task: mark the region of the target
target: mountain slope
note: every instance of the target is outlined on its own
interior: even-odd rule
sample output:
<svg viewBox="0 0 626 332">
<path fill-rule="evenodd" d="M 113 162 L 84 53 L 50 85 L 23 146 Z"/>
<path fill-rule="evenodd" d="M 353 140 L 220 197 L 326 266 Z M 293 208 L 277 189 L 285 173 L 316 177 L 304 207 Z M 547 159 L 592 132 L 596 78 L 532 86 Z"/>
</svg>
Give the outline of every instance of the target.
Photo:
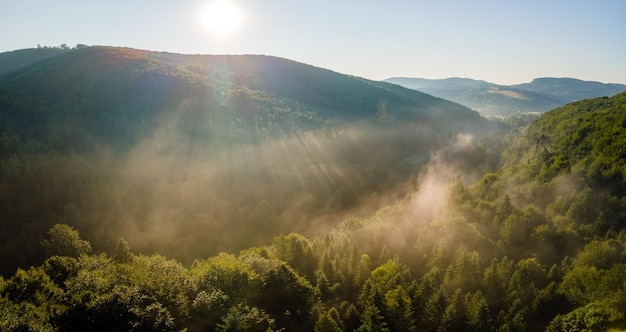
<svg viewBox="0 0 626 332">
<path fill-rule="evenodd" d="M 508 146 L 502 157 L 503 165 L 499 171 L 486 174 L 471 187 L 456 184 L 452 196 L 454 216 L 460 216 L 467 224 L 454 220 L 458 227 L 443 223 L 439 232 L 422 235 L 426 238 L 437 238 L 456 231 L 461 232 L 459 240 L 462 252 L 478 251 L 485 265 L 483 283 L 493 277 L 496 262 L 511 262 L 526 271 L 522 279 L 512 273 L 501 282 L 515 292 L 499 292 L 489 300 L 492 313 L 515 306 L 521 316 L 502 320 L 506 324 L 518 324 L 513 322 L 523 322 L 521 329 L 556 331 L 568 330 L 571 326 L 592 330 L 603 330 L 624 324 L 624 308 L 622 300 L 626 291 L 621 276 L 626 267 L 625 239 L 626 195 L 626 91 L 613 96 L 582 100 L 548 111 L 522 130 L 509 136 Z M 474 244 L 467 247 L 468 237 L 464 227 L 474 230 Z M 480 290 L 486 293 L 501 286 L 494 282 Z M 468 278 L 453 285 L 473 285 L 470 272 Z M 518 280 L 524 280 L 520 288 L 512 287 Z"/>
<path fill-rule="evenodd" d="M 584 81 L 568 78 L 542 78 L 536 79 L 529 83 L 507 86 L 477 80 L 456 78 L 427 80 L 429 79 L 393 77 L 384 81 L 403 86 L 456 102 L 478 111 L 482 114 L 492 116 L 504 116 L 521 112 L 544 112 L 573 101 L 590 98 L 613 95 L 626 89 L 626 85 L 618 84 L 607 84 L 596 82 Z"/>
<path fill-rule="evenodd" d="M 120 144 L 132 142 L 143 130 L 149 130 L 161 113 L 184 103 L 191 110 L 202 106 L 210 113 L 220 109 L 236 113 L 231 117 L 268 123 L 270 117 L 283 121 L 290 119 L 292 123 L 284 125 L 299 127 L 308 119 L 309 124 L 318 127 L 337 122 L 365 119 L 372 120 L 383 115 L 400 120 L 440 121 L 448 117 L 470 121 L 480 121 L 480 117 L 466 108 L 389 84 L 364 80 L 283 59 L 264 56 L 190 56 L 147 52 L 138 50 L 101 47 L 79 49 L 47 59 L 0 77 L 0 105 L 6 124 L 19 126 L 31 138 L 51 135 L 50 131 L 58 128 L 56 122 L 79 121 L 77 126 L 92 134 Z"/>
<path fill-rule="evenodd" d="M 75 227 L 99 248 L 108 249 L 120 236 L 132 241 L 140 251 L 159 251 L 188 262 L 222 250 L 232 251 L 268 241 L 280 232 L 299 231 L 312 234 L 336 223 L 340 215 L 364 213 L 405 195 L 413 178 L 436 150 L 453 142 L 460 133 L 479 136 L 491 130 L 488 121 L 466 107 L 392 84 L 365 80 L 280 58 L 265 56 L 224 56 L 168 54 L 126 48 L 90 47 L 76 49 L 27 65 L 0 76 L 0 199 L 7 203 L 0 208 L 4 231 L 0 236 L 0 253 L 5 260 L 4 273 L 42 257 L 41 238 L 50 226 L 61 221 Z"/>
<path fill-rule="evenodd" d="M 542 181 L 550 181 L 560 175 L 570 172 L 585 180 L 586 184 L 596 188 L 602 188 L 614 194 L 626 195 L 626 131 L 626 91 L 614 96 L 588 99 L 568 104 L 546 113 L 529 125 L 523 137 L 510 148 L 510 154 L 506 160 L 507 165 L 527 165 L 518 167 L 527 168 Z"/>
<path fill-rule="evenodd" d="M 515 205 L 523 206 L 541 213 L 545 221 L 536 224 L 534 230 L 526 228 L 526 240 L 522 241 L 533 247 L 532 241 L 544 241 L 548 243 L 543 254 L 547 260 L 567 254 L 573 257 L 576 250 L 593 238 L 613 237 L 625 229 L 626 207 L 626 149 L 626 91 L 611 97 L 602 97 L 574 102 L 545 113 L 514 137 L 503 154 L 502 169 L 496 174 L 487 175 L 479 185 L 482 192 L 498 193 L 497 197 L 508 196 Z"/>
</svg>

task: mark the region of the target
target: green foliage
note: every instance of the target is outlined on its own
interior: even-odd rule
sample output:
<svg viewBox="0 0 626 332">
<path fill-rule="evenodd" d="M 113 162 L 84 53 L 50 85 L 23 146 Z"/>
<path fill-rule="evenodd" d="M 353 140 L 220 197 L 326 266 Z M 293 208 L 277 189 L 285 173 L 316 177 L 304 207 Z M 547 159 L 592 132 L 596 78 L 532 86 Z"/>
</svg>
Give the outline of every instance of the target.
<svg viewBox="0 0 626 332">
<path fill-rule="evenodd" d="M 341 332 L 342 330 L 337 322 L 331 313 L 325 313 L 320 316 L 315 324 L 314 329 L 315 332 Z"/>
<path fill-rule="evenodd" d="M 410 281 L 412 278 L 408 269 L 397 261 L 389 260 L 389 261 L 373 270 L 370 277 L 366 282 L 361 292 L 359 299 L 359 303 L 363 308 L 361 330 L 365 331 L 396 330 L 408 331 L 415 330 L 415 321 L 412 317 L 413 309 L 412 300 L 409 295 Z"/>
<path fill-rule="evenodd" d="M 269 315 L 263 311 L 256 308 L 251 308 L 246 305 L 237 305 L 229 309 L 227 314 L 224 318 L 223 323 L 218 324 L 216 331 L 239 331 L 262 332 L 281 331 L 275 328 L 274 319 Z"/>
<path fill-rule="evenodd" d="M 624 128 L 626 116 L 626 94 L 622 93 L 609 98 L 599 98 L 575 102 L 546 113 L 527 128 L 526 132 L 510 149 L 520 151 L 505 162 L 510 164 L 522 162 L 528 164 L 535 174 L 539 174 L 539 179 L 546 182 L 561 174 L 569 171 L 584 176 L 592 188 L 599 186 L 606 186 L 615 194 L 624 192 L 623 184 L 624 154 L 623 148 L 626 139 Z"/>
<path fill-rule="evenodd" d="M 55 328 L 48 321 L 47 313 L 38 308 L 27 303 L 15 303 L 3 297 L 0 297 L 0 330 L 5 331 L 23 331 L 46 332 L 55 331 Z"/>
<path fill-rule="evenodd" d="M 298 274 L 293 268 L 281 261 L 273 259 L 269 259 L 258 257 L 246 257 L 245 262 L 258 276 L 258 282 L 255 286 L 252 294 L 249 299 L 250 304 L 264 310 L 271 315 L 276 318 L 276 325 L 281 328 L 294 329 L 301 328 L 311 323 L 310 313 L 313 303 L 313 288 L 310 282 Z M 279 302 L 274 299 L 281 299 Z"/>
<path fill-rule="evenodd" d="M 78 272 L 65 281 L 66 291 L 69 296 L 62 298 L 59 302 L 65 309 L 53 318 L 53 322 L 64 329 L 73 330 L 91 329 L 96 330 L 131 330 L 172 331 L 187 316 L 189 300 L 192 284 L 180 263 L 166 260 L 160 256 L 136 256 L 132 263 L 117 263 L 103 255 L 99 256 L 82 256 L 78 262 Z"/>
<path fill-rule="evenodd" d="M 48 232 L 49 238 L 44 240 L 42 243 L 49 257 L 55 255 L 61 256 L 78 257 L 82 254 L 88 254 L 91 250 L 91 244 L 87 241 L 80 239 L 79 232 L 70 226 L 63 224 L 55 224 Z"/>
<path fill-rule="evenodd" d="M 467 293 L 464 298 L 464 305 L 466 312 L 466 325 L 470 331 L 486 331 L 491 324 L 491 317 L 488 303 L 480 289 L 475 294 Z"/>
<path fill-rule="evenodd" d="M 578 308 L 564 315 L 559 315 L 552 321 L 550 323 L 546 330 L 551 332 L 560 331 L 606 331 L 620 325 L 618 323 L 623 323 L 624 317 L 623 313 L 611 308 L 608 308 L 599 303 L 591 303 L 584 307 Z"/>
<path fill-rule="evenodd" d="M 626 263 L 626 252 L 623 243 L 619 242 L 620 241 L 610 239 L 606 240 L 595 239 L 585 245 L 575 258 L 572 264 L 576 267 L 581 266 L 586 266 L 595 267 L 599 269 L 608 269 L 619 263 Z"/>
<path fill-rule="evenodd" d="M 196 277 L 196 283 L 199 290 L 211 291 L 216 289 L 221 291 L 228 295 L 233 301 L 240 301 L 246 297 L 251 283 L 255 273 L 247 267 L 244 262 L 231 255 L 221 253 L 221 254 L 206 261 L 202 262 L 196 262 L 192 268 L 192 272 Z"/>
<path fill-rule="evenodd" d="M 222 253 L 217 256 L 201 262 L 195 262 L 190 271 L 194 277 L 197 294 L 192 303 L 192 315 L 202 322 L 203 328 L 212 329 L 218 327 L 224 317 L 228 317 L 234 321 L 224 321 L 225 327 L 235 324 L 232 328 L 238 328 L 239 324 L 249 324 L 246 319 L 255 319 L 258 309 L 254 308 L 255 312 L 248 312 L 252 308 L 242 307 L 251 294 L 255 273 L 240 260 L 231 255 Z M 255 314 L 248 318 L 249 314 Z M 237 321 L 242 318 L 242 322 Z"/>
<path fill-rule="evenodd" d="M 130 262 L 133 258 L 133 256 L 131 252 L 130 251 L 130 247 L 127 241 L 122 238 L 120 238 L 117 243 L 112 257 L 115 261 L 122 263 L 126 263 Z"/>
<path fill-rule="evenodd" d="M 47 258 L 43 265 L 43 268 L 45 272 L 56 285 L 63 288 L 65 287 L 65 281 L 71 277 L 75 276 L 78 271 L 78 267 L 77 266 L 78 260 L 72 257 L 64 256 L 54 256 Z"/>
<path fill-rule="evenodd" d="M 281 235 L 273 239 L 273 245 L 277 258 L 284 261 L 298 271 L 302 275 L 312 279 L 316 266 L 316 262 L 313 251 L 313 248 L 309 240 L 298 234 L 292 233 L 288 235 Z"/>
<path fill-rule="evenodd" d="M 44 306 L 48 304 L 46 300 L 56 297 L 62 293 L 60 289 L 51 281 L 49 276 L 45 273 L 43 269 L 31 267 L 29 270 L 18 269 L 14 276 L 7 280 L 2 290 L 2 294 L 16 303 L 29 303 L 35 306 Z"/>
</svg>

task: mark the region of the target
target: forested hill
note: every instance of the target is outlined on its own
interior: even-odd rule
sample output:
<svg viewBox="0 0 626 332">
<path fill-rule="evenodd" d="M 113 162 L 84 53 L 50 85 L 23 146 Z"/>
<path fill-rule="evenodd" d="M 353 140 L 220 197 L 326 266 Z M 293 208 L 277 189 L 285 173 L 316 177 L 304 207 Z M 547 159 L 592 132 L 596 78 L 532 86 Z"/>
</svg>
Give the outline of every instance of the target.
<svg viewBox="0 0 626 332">
<path fill-rule="evenodd" d="M 479 136 L 489 131 L 490 125 L 474 111 L 462 106 L 398 86 L 353 77 L 285 59 L 258 55 L 185 55 L 112 47 L 81 47 L 52 53 L 46 48 L 28 50 L 23 62 L 0 75 L 0 205 L 2 273 L 13 273 L 16 267 L 39 263 L 45 254 L 39 243 L 51 225 L 61 222 L 77 228 L 97 249 L 110 249 L 120 236 L 132 242 L 138 250 L 163 253 L 187 262 L 225 250 L 232 251 L 267 242 L 283 231 L 314 233 L 336 224 L 342 215 L 376 208 L 405 194 L 420 168 L 427 163 L 433 151 L 452 143 L 460 132 Z M 20 51 L 0 57 L 11 60 Z"/>
<path fill-rule="evenodd" d="M 295 128 L 313 129 L 348 121 L 383 118 L 402 120 L 444 123 L 451 119 L 450 125 L 472 125 L 482 121 L 478 115 L 466 108 L 420 93 L 389 84 L 356 78 L 288 60 L 266 56 L 221 56 L 181 55 L 111 47 L 87 47 L 64 52 L 16 69 L 0 77 L 0 105 L 2 122 L 14 132 L 25 133 L 31 139 L 40 138 L 44 141 L 56 144 L 55 148 L 91 149 L 86 142 L 129 144 L 156 128 L 156 122 L 178 111 L 186 119 L 196 124 L 204 119 L 220 117 L 226 121 L 238 119 L 253 126 L 264 126 L 275 121 L 283 122 L 284 130 Z M 48 55 L 47 48 L 38 51 Z M 58 133 L 61 129 L 74 132 Z"/>
<path fill-rule="evenodd" d="M 505 160 L 507 165 L 522 164 L 526 163 L 540 169 L 534 169 L 540 179 L 548 181 L 564 173 L 573 172 L 591 181 L 596 186 L 610 186 L 622 194 L 626 194 L 626 188 L 622 187 L 625 178 L 626 154 L 626 92 L 610 97 L 604 97 L 579 101 L 555 109 L 543 115 L 527 128 L 522 139 L 510 147 L 510 154 Z M 531 149 L 523 149 L 522 146 L 535 147 Z"/>
</svg>

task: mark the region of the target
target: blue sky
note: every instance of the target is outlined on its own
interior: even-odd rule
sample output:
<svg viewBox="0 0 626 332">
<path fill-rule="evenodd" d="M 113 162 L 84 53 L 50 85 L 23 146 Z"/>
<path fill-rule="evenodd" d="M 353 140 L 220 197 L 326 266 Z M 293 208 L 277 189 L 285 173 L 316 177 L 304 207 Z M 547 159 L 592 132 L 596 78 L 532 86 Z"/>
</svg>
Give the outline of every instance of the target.
<svg viewBox="0 0 626 332">
<path fill-rule="evenodd" d="M 572 77 L 603 82 L 626 83 L 626 0 L 574 1 L 547 0 L 505 1 L 447 1 L 320 0 L 314 1 L 282 0 L 231 0 L 241 13 L 241 19 L 236 31 L 218 36 L 210 33 L 204 26 L 201 13 L 211 0 L 108 0 L 104 1 L 70 0 L 20 0 L 3 2 L 0 7 L 0 52 L 30 47 L 84 44 L 123 46 L 144 49 L 182 53 L 223 54 L 265 54 L 283 57 L 348 74 L 378 80 L 394 76 L 434 78 L 467 77 L 503 84 L 525 83 L 537 77 Z"/>
</svg>

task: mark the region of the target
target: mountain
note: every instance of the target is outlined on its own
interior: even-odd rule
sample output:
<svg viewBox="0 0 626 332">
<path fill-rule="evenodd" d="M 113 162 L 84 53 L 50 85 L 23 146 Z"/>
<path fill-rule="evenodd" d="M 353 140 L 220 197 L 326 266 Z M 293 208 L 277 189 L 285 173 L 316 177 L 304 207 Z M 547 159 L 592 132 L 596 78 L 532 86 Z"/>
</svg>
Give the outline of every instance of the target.
<svg viewBox="0 0 626 332">
<path fill-rule="evenodd" d="M 110 250 L 120 236 L 133 242 L 136 249 L 146 252 L 158 251 L 187 262 L 224 250 L 233 251 L 269 241 L 277 234 L 298 230 L 310 235 L 333 225 L 341 215 L 365 213 L 408 193 L 410 182 L 438 149 L 454 143 L 459 134 L 480 137 L 492 129 L 492 125 L 467 107 L 388 83 L 371 81 L 276 57 L 257 55 L 186 55 L 111 47 L 81 47 L 50 56 L 47 50 L 28 50 L 41 59 L 3 70 L 0 80 L 0 198 L 4 202 L 0 208 L 2 273 L 12 272 L 16 266 L 27 266 L 43 257 L 42 238 L 51 225 L 62 222 L 77 228 L 97 249 Z"/>
<path fill-rule="evenodd" d="M 570 78 L 536 78 L 532 82 L 511 86 L 513 87 L 527 91 L 547 94 L 566 103 L 584 99 L 587 99 L 604 96 L 611 96 L 626 90 L 626 85 L 620 84 L 609 84 L 591 81 L 586 81 Z"/>
<path fill-rule="evenodd" d="M 480 122 L 479 115 L 463 107 L 385 83 L 363 80 L 283 59 L 265 56 L 192 56 L 103 47 L 93 47 L 74 50 L 58 56 L 47 57 L 43 60 L 3 75 L 0 79 L 0 95 L 6 125 L 18 125 L 21 133 L 27 133 L 30 139 L 40 137 L 49 142 L 51 131 L 59 129 L 58 125 L 79 121 L 80 125 L 71 127 L 84 130 L 84 135 L 130 143 L 146 130 L 154 129 L 149 125 L 142 129 L 136 126 L 153 123 L 164 111 L 183 103 L 190 109 L 203 107 L 214 113 L 218 110 L 230 111 L 220 115 L 228 118 L 267 123 L 273 118 L 279 121 L 291 121 L 296 128 L 308 123 L 312 128 L 340 122 L 379 118 L 384 116 L 400 120 L 433 120 L 451 117 Z M 185 116 L 207 116 L 189 110 Z M 93 137 L 86 137 L 81 141 L 89 141 Z"/>
<path fill-rule="evenodd" d="M 578 100 L 603 96 L 610 96 L 620 92 L 626 90 L 626 85 L 618 84 L 607 84 L 589 81 L 585 81 L 569 78 L 538 78 L 529 83 L 506 86 L 483 81 L 464 78 L 432 79 L 393 77 L 384 81 L 420 91 L 442 98 L 457 102 L 478 111 L 483 115 L 492 116 L 504 116 L 517 113 L 532 112 L 542 113 L 556 107 Z"/>
</svg>

